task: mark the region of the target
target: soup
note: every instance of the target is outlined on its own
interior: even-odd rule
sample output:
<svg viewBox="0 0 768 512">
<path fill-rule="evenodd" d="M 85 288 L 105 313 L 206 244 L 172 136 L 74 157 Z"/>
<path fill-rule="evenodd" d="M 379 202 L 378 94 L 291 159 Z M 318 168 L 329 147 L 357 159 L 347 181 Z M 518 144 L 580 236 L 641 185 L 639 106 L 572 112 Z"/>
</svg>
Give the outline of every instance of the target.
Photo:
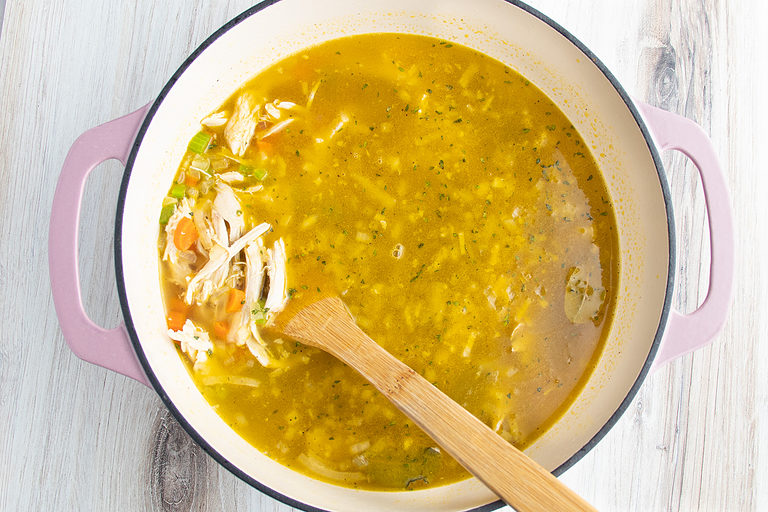
<svg viewBox="0 0 768 512">
<path fill-rule="evenodd" d="M 329 294 L 341 296 L 363 331 L 518 448 L 524 448 L 550 427 L 571 404 L 594 367 L 610 325 L 618 282 L 617 237 L 610 200 L 596 163 L 575 128 L 553 102 L 524 77 L 494 59 L 457 44 L 415 35 L 371 34 L 340 39 L 309 48 L 273 65 L 251 80 L 201 122 L 201 130 L 191 141 L 160 213 L 161 278 L 169 330 L 200 392 L 231 428 L 265 454 L 291 468 L 337 485 L 376 490 L 415 489 L 452 483 L 470 476 L 358 374 L 331 356 L 276 334 L 269 326 L 287 303 Z"/>
</svg>

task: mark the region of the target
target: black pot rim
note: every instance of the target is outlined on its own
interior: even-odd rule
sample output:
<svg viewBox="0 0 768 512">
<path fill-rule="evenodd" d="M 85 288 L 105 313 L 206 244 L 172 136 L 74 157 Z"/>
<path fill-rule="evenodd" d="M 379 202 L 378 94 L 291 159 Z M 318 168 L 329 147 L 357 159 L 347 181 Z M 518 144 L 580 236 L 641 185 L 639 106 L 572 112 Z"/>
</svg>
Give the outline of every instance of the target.
<svg viewBox="0 0 768 512">
<path fill-rule="evenodd" d="M 179 78 L 199 55 L 224 34 L 247 18 L 276 3 L 281 0 L 265 0 L 233 18 L 216 31 L 194 50 L 171 77 L 149 109 L 137 134 L 126 164 L 117 202 L 114 249 L 118 293 L 126 329 L 139 361 L 153 387 L 178 422 L 202 449 L 228 470 L 256 489 L 290 506 L 310 512 L 326 512 L 321 509 L 284 495 L 263 484 L 241 470 L 213 448 L 191 425 L 177 408 L 160 384 L 147 360 L 135 329 L 126 294 L 122 261 L 122 220 L 127 189 L 136 155 L 146 132 L 158 108 Z M 597 444 L 613 427 L 629 406 L 649 371 L 661 341 L 671 307 L 672 295 L 674 283 L 676 244 L 671 196 L 660 156 L 646 125 L 630 97 L 615 77 L 590 49 L 564 28 L 546 15 L 519 0 L 503 0 L 547 24 L 567 39 L 595 64 L 612 85 L 632 115 L 645 140 L 656 169 L 664 199 L 667 218 L 669 247 L 669 260 L 665 297 L 660 319 L 650 351 L 638 376 L 626 396 L 613 414 L 601 428 L 584 446 L 552 472 L 557 477 L 577 462 Z M 476 508 L 472 512 L 483 512 L 498 509 L 506 504 L 499 500 Z"/>
</svg>

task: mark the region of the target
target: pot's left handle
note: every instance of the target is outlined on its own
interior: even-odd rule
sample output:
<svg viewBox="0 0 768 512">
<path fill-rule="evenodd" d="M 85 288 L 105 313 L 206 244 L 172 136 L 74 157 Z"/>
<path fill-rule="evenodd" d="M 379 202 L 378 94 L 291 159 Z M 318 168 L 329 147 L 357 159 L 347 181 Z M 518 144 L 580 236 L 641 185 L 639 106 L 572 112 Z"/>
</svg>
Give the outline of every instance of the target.
<svg viewBox="0 0 768 512">
<path fill-rule="evenodd" d="M 86 178 L 97 165 L 109 159 L 117 159 L 125 165 L 136 135 L 149 107 L 148 104 L 132 113 L 91 129 L 80 136 L 73 144 L 64 162 L 53 199 L 49 232 L 48 248 L 49 270 L 53 299 L 62 332 L 69 347 L 79 358 L 130 377 L 148 386 L 149 382 L 139 363 L 123 324 L 111 330 L 102 328 L 90 320 L 83 308 L 78 269 L 78 233 L 81 202 Z"/>
<path fill-rule="evenodd" d="M 653 367 L 655 369 L 676 358 L 706 345 L 718 334 L 724 324 L 730 307 L 734 269 L 734 241 L 733 218 L 725 175 L 720 166 L 711 141 L 699 125 L 684 117 L 638 102 L 639 107 L 651 130 L 661 150 L 676 150 L 684 154 L 693 162 L 699 173 L 703 188 L 710 234 L 711 256 L 709 286 L 707 296 L 697 310 L 689 314 L 683 314 L 675 310 L 671 311 L 666 331 L 660 348 L 654 360 Z"/>
</svg>

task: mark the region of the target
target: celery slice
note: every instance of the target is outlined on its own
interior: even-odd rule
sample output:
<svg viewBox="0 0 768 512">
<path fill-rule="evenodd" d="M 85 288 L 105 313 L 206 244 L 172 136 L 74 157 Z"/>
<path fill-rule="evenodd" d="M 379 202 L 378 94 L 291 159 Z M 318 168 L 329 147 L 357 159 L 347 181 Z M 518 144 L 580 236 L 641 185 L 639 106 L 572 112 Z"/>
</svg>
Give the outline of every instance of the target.
<svg viewBox="0 0 768 512">
<path fill-rule="evenodd" d="M 166 225 L 173 214 L 175 210 L 175 203 L 173 204 L 169 204 L 164 206 L 161 210 L 159 221 L 160 225 Z"/>
<path fill-rule="evenodd" d="M 170 192 L 170 196 L 177 199 L 181 199 L 185 197 L 186 190 L 186 186 L 181 183 L 177 183 L 172 186 Z"/>
<path fill-rule="evenodd" d="M 203 153 L 207 149 L 212 137 L 210 134 L 201 131 L 196 134 L 190 141 L 188 147 L 189 150 L 195 153 Z"/>
<path fill-rule="evenodd" d="M 266 169 L 260 168 L 256 168 L 243 164 L 241 164 L 238 171 L 246 176 L 252 176 L 258 180 L 263 181 L 266 177 L 268 173 Z"/>
</svg>

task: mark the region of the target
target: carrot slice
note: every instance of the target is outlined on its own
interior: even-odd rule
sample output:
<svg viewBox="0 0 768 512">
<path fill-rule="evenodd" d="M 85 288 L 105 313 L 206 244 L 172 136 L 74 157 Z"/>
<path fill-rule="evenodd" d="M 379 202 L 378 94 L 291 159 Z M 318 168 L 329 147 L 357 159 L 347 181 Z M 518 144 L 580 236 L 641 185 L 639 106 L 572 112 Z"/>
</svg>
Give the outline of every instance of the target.
<svg viewBox="0 0 768 512">
<path fill-rule="evenodd" d="M 273 144 L 264 140 L 257 140 L 257 146 L 258 150 L 266 156 L 271 156 L 274 152 Z"/>
<path fill-rule="evenodd" d="M 229 324 L 225 321 L 216 321 L 213 325 L 213 331 L 215 337 L 221 340 L 226 340 L 229 329 Z"/>
<path fill-rule="evenodd" d="M 167 305 L 167 310 L 177 311 L 183 313 L 185 316 L 190 309 L 190 305 L 186 304 L 181 298 L 173 296 L 169 299 Z"/>
<path fill-rule="evenodd" d="M 200 180 L 197 178 L 188 173 L 186 173 L 184 182 L 186 186 L 191 187 L 195 187 Z"/>
<path fill-rule="evenodd" d="M 174 243 L 177 249 L 181 251 L 187 250 L 198 240 L 198 233 L 194 223 L 189 217 L 184 217 L 179 221 L 174 234 Z"/>
<path fill-rule="evenodd" d="M 230 290 L 226 307 L 226 312 L 233 313 L 241 310 L 245 301 L 245 292 L 241 290 L 234 288 Z"/>
<path fill-rule="evenodd" d="M 166 319 L 168 328 L 175 331 L 181 331 L 186 320 L 186 316 L 185 313 L 178 311 L 172 310 L 167 313 Z"/>
</svg>

